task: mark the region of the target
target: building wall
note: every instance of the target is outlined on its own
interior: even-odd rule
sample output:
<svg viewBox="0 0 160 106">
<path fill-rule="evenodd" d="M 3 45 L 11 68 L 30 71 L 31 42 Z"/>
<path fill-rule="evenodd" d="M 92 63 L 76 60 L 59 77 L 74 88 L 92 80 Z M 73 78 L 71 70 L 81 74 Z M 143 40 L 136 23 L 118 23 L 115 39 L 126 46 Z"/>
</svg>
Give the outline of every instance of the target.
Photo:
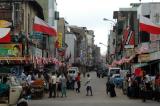
<svg viewBox="0 0 160 106">
<path fill-rule="evenodd" d="M 47 23 L 53 27 L 53 28 L 57 30 L 57 20 L 55 20 L 55 12 L 57 9 L 57 4 L 56 0 L 35 0 L 39 2 L 43 9 L 45 20 L 47 22 L 49 22 Z M 56 38 L 54 37 L 49 37 L 49 45 L 48 45 L 50 52 L 49 50 L 49 54 L 53 57 L 56 57 L 56 49 L 54 45 L 56 41 Z"/>
<path fill-rule="evenodd" d="M 48 22 L 48 0 L 35 0 L 42 6 L 43 10 L 44 16 L 46 22 Z"/>
<path fill-rule="evenodd" d="M 115 54 L 116 40 L 116 34 L 112 31 L 114 30 L 110 30 L 109 40 L 108 40 L 110 48 L 109 49 L 110 53 L 109 51 L 110 54 Z"/>
<path fill-rule="evenodd" d="M 140 7 L 137 9 L 138 13 L 138 18 L 140 14 L 146 16 L 144 15 L 149 15 L 152 22 L 156 24 L 160 25 L 160 10 L 159 12 L 160 8 L 160 3 L 142 3 Z M 160 40 L 160 36 L 149 34 L 151 35 L 149 36 L 153 38 L 150 38 L 150 40 Z"/>
<path fill-rule="evenodd" d="M 69 63 L 73 64 L 71 63 L 75 63 L 75 59 L 76 59 L 75 55 L 76 43 L 76 38 L 75 34 L 69 33 L 67 34 L 65 34 L 65 43 L 67 43 L 68 47 L 67 46 L 65 57 L 70 56 L 71 53 L 71 58 L 69 62 Z"/>
</svg>

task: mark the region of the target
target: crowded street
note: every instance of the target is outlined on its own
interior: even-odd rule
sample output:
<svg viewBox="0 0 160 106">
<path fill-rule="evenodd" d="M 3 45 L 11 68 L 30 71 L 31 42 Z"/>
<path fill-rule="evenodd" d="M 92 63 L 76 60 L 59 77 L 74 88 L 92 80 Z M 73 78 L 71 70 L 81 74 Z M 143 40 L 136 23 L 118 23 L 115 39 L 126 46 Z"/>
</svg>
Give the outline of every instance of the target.
<svg viewBox="0 0 160 106">
<path fill-rule="evenodd" d="M 85 78 L 82 77 L 82 84 L 81 91 L 80 93 L 76 93 L 76 92 L 71 90 L 67 90 L 67 97 L 63 98 L 60 97 L 56 98 L 48 98 L 48 93 L 43 99 L 37 100 L 29 100 L 29 106 L 159 106 L 159 102 L 154 102 L 156 101 L 147 100 L 144 104 L 141 99 L 130 99 L 125 95 L 123 95 L 122 90 L 118 88 L 116 88 L 116 92 L 117 96 L 113 98 L 106 94 L 106 88 L 105 86 L 107 78 L 106 77 L 102 78 L 97 78 L 95 72 L 91 72 L 92 83 L 93 87 L 93 96 L 86 96 L 86 90 L 84 84 Z"/>
<path fill-rule="evenodd" d="M 0 0 L 0 106 L 160 106 L 160 0 Z"/>
</svg>

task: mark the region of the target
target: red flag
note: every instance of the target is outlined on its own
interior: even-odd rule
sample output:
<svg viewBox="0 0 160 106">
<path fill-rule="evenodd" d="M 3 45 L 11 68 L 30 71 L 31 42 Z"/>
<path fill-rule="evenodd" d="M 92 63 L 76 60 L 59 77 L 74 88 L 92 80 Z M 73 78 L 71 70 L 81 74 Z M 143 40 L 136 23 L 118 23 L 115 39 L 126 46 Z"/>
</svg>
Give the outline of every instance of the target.
<svg viewBox="0 0 160 106">
<path fill-rule="evenodd" d="M 10 29 L 11 28 L 0 28 L 0 43 L 7 43 L 11 42 Z"/>
<path fill-rule="evenodd" d="M 45 33 L 51 36 L 57 36 L 57 32 L 56 31 L 52 26 L 48 25 L 48 23 L 47 23 L 41 19 L 35 16 L 35 18 L 33 28 L 35 31 Z"/>
<path fill-rule="evenodd" d="M 143 31 L 154 34 L 160 34 L 160 26 L 157 25 L 153 23 L 150 19 L 143 16 L 140 16 L 140 26 L 139 24 L 140 31 Z"/>
</svg>

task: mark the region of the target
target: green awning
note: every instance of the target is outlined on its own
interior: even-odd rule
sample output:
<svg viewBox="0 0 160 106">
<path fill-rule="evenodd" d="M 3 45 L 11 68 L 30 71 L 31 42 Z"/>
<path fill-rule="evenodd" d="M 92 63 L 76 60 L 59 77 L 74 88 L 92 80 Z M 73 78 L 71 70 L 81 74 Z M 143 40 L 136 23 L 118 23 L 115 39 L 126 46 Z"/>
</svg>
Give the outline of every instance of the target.
<svg viewBox="0 0 160 106">
<path fill-rule="evenodd" d="M 148 63 L 135 63 L 137 64 L 133 64 L 134 69 L 135 68 L 142 67 L 149 65 Z"/>
</svg>

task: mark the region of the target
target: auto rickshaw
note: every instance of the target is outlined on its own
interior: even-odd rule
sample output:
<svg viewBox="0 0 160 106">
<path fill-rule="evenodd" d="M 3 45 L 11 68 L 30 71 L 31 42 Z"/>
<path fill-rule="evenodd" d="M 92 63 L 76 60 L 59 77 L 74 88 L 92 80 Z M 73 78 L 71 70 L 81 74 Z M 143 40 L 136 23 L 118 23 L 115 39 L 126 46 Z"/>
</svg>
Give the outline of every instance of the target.
<svg viewBox="0 0 160 106">
<path fill-rule="evenodd" d="M 16 78 L 17 77 L 15 77 L 10 74 L 6 74 L 0 73 L 0 106 L 9 106 L 16 105 L 20 99 L 22 92 L 22 86 L 20 86 L 20 84 Z"/>
</svg>

